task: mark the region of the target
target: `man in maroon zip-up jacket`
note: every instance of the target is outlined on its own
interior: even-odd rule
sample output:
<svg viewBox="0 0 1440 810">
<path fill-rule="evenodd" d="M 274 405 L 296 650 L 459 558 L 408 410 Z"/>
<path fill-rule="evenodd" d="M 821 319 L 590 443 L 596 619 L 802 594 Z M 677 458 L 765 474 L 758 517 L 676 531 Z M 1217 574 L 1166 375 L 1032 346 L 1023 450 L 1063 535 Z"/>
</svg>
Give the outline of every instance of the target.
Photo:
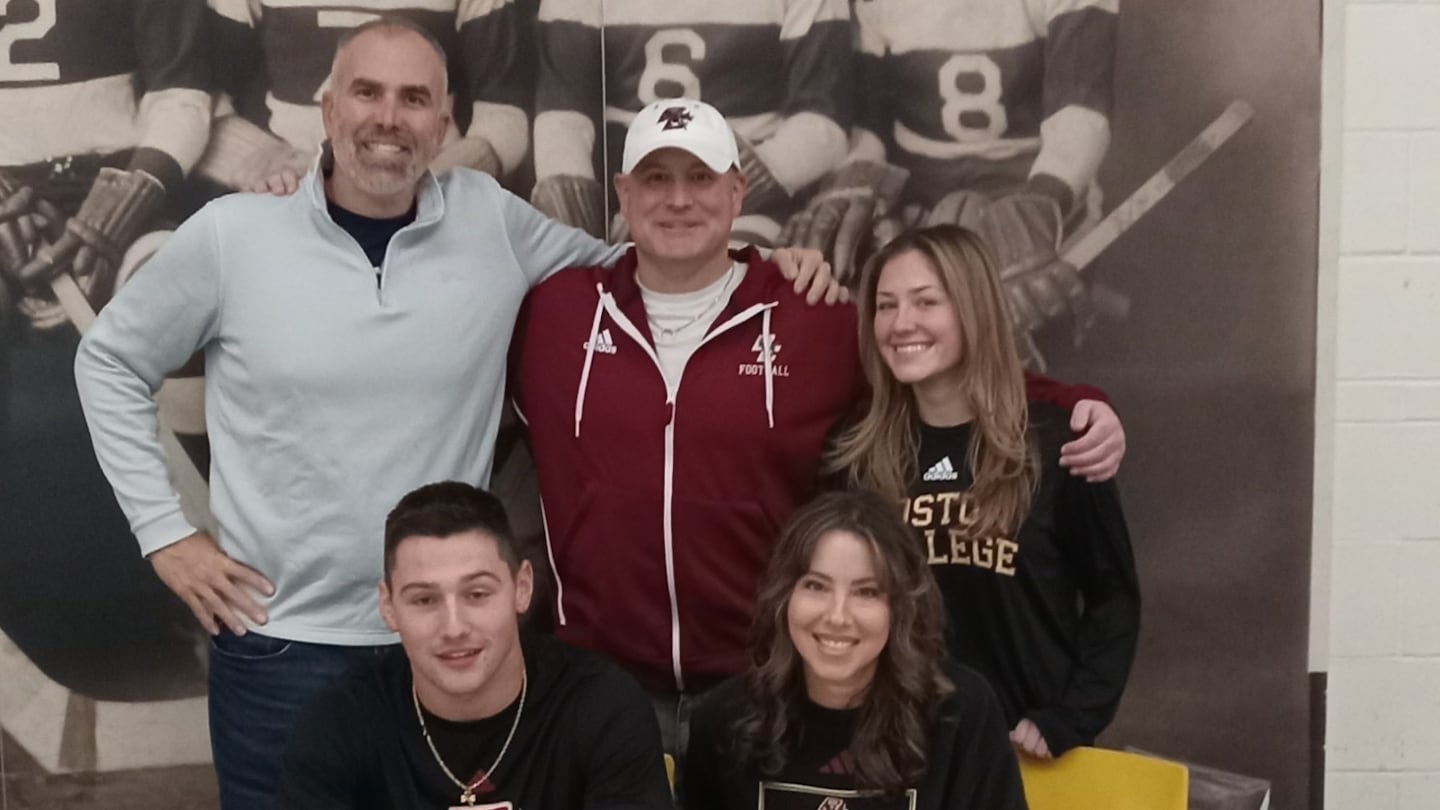
<svg viewBox="0 0 1440 810">
<path fill-rule="evenodd" d="M 513 344 L 512 381 L 517 409 L 529 427 L 542 497 L 550 561 L 554 571 L 556 632 L 569 643 L 605 652 L 635 676 L 655 697 L 668 752 L 683 752 L 686 700 L 746 667 L 756 582 L 779 530 L 794 509 L 816 493 L 825 438 L 864 395 L 853 307 L 809 306 L 755 249 L 728 250 L 730 223 L 739 212 L 747 186 L 734 139 L 719 112 L 702 102 L 674 98 L 645 107 L 630 127 L 616 189 L 636 246 L 614 266 L 564 270 L 531 291 Z M 1097 390 L 1055 386 L 1041 395 L 1070 407 L 1082 397 L 1104 398 Z"/>
</svg>

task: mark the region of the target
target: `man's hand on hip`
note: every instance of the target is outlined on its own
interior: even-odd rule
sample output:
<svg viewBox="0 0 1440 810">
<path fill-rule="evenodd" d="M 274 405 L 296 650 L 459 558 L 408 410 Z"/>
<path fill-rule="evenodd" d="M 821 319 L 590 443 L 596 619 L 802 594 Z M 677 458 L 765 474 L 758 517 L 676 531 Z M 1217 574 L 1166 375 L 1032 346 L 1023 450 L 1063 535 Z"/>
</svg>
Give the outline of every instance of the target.
<svg viewBox="0 0 1440 810">
<path fill-rule="evenodd" d="M 208 633 L 218 635 L 220 622 L 237 635 L 244 635 L 246 628 L 242 616 L 259 626 L 269 621 L 266 613 L 252 596 L 252 592 L 267 596 L 274 595 L 274 586 L 260 573 L 226 555 L 211 536 L 201 531 L 148 555 L 152 565 L 163 583 L 185 602 Z"/>
</svg>

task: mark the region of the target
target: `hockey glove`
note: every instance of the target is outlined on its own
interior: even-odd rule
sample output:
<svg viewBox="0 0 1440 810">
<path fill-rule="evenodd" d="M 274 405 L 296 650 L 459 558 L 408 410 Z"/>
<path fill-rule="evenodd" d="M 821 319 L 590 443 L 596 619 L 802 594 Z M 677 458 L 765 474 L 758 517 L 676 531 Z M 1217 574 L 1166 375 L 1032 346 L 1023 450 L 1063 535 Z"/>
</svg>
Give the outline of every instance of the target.
<svg viewBox="0 0 1440 810">
<path fill-rule="evenodd" d="M 38 243 L 38 233 L 32 217 L 34 211 L 35 195 L 31 188 L 22 184 L 0 171 L 0 278 L 9 283 L 18 285 L 20 281 L 20 271 L 30 259 Z"/>
<path fill-rule="evenodd" d="M 149 221 L 164 199 L 165 189 L 156 179 L 141 171 L 126 171 L 108 167 L 102 168 L 77 214 L 65 223 L 64 231 L 54 243 L 42 245 L 35 255 L 20 271 L 22 282 L 31 286 L 48 282 L 63 271 L 71 273 L 98 310 L 113 292 L 114 276 L 124 251 Z"/>
<path fill-rule="evenodd" d="M 861 249 L 877 222 L 888 215 L 898 199 L 908 177 L 908 171 L 887 164 L 868 161 L 855 161 L 842 165 L 823 180 L 819 189 L 804 209 L 791 218 L 779 238 L 780 244 L 819 249 L 829 255 L 836 280 L 849 284 L 858 271 Z"/>
</svg>

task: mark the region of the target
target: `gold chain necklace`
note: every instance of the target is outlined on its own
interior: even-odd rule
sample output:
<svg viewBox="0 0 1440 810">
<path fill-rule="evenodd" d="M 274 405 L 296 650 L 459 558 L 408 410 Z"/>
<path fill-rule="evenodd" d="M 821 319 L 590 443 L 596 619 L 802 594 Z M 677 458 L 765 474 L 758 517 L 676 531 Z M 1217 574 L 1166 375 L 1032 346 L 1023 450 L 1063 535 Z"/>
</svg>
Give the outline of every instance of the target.
<svg viewBox="0 0 1440 810">
<path fill-rule="evenodd" d="M 412 696 L 420 729 L 432 755 L 442 771 L 455 785 L 461 788 L 460 802 L 466 806 L 474 806 L 476 802 L 475 789 L 487 782 L 504 757 L 516 731 L 524 708 L 528 686 L 528 679 L 526 671 L 522 669 L 522 683 L 516 715 L 499 752 L 489 768 L 480 772 L 467 784 L 455 776 L 446 765 L 440 755 L 428 731 L 416 690 L 412 680 Z"/>
</svg>

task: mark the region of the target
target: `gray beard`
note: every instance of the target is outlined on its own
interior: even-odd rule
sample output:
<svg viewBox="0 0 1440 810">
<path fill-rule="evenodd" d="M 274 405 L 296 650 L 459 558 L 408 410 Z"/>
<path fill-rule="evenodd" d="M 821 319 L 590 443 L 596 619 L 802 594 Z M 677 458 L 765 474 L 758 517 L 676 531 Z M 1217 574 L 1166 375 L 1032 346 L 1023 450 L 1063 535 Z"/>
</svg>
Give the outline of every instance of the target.
<svg viewBox="0 0 1440 810">
<path fill-rule="evenodd" d="M 347 153 L 342 160 L 338 153 L 335 170 L 345 172 L 358 188 L 369 194 L 380 196 L 388 196 L 412 189 L 423 174 L 426 166 L 417 159 L 412 163 L 404 166 L 384 167 L 368 165 L 358 154 L 359 150 L 352 144 L 347 146 L 343 151 Z M 417 156 L 412 152 L 412 159 Z"/>
</svg>

